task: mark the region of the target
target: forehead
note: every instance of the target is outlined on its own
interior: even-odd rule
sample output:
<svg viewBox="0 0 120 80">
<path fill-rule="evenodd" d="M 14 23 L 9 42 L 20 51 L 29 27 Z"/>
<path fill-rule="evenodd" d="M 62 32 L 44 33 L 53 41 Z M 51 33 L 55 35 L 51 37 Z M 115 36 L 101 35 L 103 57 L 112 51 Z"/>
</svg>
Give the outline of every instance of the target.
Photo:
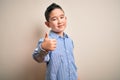
<svg viewBox="0 0 120 80">
<path fill-rule="evenodd" d="M 64 14 L 63 10 L 62 10 L 58 8 L 57 8 L 53 10 L 52 10 L 49 16 L 51 18 L 52 17 L 54 17 L 57 16 L 55 17 L 59 16 L 64 15 Z"/>
</svg>

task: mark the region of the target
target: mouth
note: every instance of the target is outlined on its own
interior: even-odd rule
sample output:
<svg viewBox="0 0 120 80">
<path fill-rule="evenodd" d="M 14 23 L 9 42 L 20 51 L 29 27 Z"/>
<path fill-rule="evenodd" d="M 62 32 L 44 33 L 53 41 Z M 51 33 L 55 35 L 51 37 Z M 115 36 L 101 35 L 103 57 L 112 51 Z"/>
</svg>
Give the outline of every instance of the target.
<svg viewBox="0 0 120 80">
<path fill-rule="evenodd" d="M 58 25 L 58 27 L 62 27 L 64 25 Z"/>
</svg>

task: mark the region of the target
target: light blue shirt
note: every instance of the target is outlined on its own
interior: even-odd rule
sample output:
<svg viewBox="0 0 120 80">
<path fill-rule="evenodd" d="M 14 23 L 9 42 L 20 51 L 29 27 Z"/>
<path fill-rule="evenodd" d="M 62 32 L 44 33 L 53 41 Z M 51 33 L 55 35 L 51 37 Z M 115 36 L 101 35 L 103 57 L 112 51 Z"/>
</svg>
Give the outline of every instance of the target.
<svg viewBox="0 0 120 80">
<path fill-rule="evenodd" d="M 73 41 L 69 38 L 67 34 L 65 34 L 65 32 L 63 37 L 61 37 L 53 32 L 51 31 L 50 30 L 49 38 L 56 39 L 57 41 L 57 46 L 55 50 L 53 51 L 45 52 L 43 49 L 42 51 L 41 44 L 42 43 L 44 39 L 40 39 L 38 43 L 38 45 L 34 51 L 33 54 L 33 58 L 38 62 L 46 62 L 47 64 L 46 79 L 47 80 L 76 80 L 78 79 L 77 74 L 77 69 L 75 63 L 73 54 L 73 50 L 74 46 L 73 45 Z"/>
</svg>

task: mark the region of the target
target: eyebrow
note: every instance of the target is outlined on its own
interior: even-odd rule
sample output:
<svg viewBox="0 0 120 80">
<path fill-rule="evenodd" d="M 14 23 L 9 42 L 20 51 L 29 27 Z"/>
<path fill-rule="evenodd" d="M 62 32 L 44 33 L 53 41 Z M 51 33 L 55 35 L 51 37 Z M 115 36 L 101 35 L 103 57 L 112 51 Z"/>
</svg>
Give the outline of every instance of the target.
<svg viewBox="0 0 120 80">
<path fill-rule="evenodd" d="M 49 19 L 57 18 L 56 17 L 56 16 L 54 16 Z M 63 14 L 59 15 L 62 16 L 66 16 Z"/>
</svg>

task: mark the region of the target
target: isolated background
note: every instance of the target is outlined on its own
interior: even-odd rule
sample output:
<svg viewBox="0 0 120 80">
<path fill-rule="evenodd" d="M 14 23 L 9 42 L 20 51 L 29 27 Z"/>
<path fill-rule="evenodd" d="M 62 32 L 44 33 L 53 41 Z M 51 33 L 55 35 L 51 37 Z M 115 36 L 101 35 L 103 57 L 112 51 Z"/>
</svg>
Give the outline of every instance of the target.
<svg viewBox="0 0 120 80">
<path fill-rule="evenodd" d="M 40 64 L 36 62 L 32 59 L 32 53 L 36 46 L 39 39 L 39 38 L 44 37 L 45 32 L 48 32 L 49 29 L 45 26 L 44 12 L 47 6 L 51 4 L 53 2 L 60 4 L 63 8 L 67 17 L 68 23 L 68 25 L 65 31 L 69 34 L 72 39 L 73 39 L 75 47 L 74 49 L 74 53 L 76 64 L 78 68 L 78 73 L 81 80 L 120 80 L 120 0 L 0 0 L 0 80 L 43 80 L 45 79 L 45 75 L 46 67 L 44 63 Z"/>
</svg>

